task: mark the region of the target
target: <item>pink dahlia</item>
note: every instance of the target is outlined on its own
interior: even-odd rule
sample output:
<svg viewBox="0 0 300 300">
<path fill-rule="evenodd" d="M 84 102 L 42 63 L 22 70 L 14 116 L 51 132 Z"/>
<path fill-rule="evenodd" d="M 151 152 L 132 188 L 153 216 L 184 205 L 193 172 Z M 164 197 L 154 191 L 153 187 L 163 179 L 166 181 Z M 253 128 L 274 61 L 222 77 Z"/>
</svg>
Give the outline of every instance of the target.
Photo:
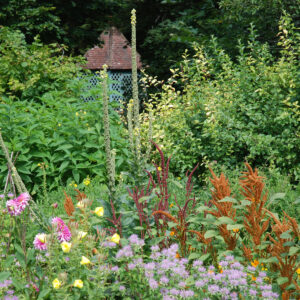
<svg viewBox="0 0 300 300">
<path fill-rule="evenodd" d="M 30 197 L 31 196 L 27 193 L 21 193 L 17 198 L 10 200 L 7 201 L 6 204 L 7 209 L 10 215 L 15 216 L 20 215 L 24 210 L 28 204 Z"/>
<path fill-rule="evenodd" d="M 71 233 L 67 225 L 65 225 L 64 221 L 60 218 L 58 217 L 56 217 L 52 219 L 52 226 L 53 224 L 56 228 L 55 229 L 57 233 L 57 237 L 60 242 L 69 241 L 70 241 L 71 237 Z"/>
<path fill-rule="evenodd" d="M 41 234 L 37 234 L 35 238 L 33 243 L 35 248 L 36 249 L 41 250 L 45 250 L 43 251 L 47 250 L 47 245 L 46 234 L 44 233 L 39 233 Z"/>
</svg>

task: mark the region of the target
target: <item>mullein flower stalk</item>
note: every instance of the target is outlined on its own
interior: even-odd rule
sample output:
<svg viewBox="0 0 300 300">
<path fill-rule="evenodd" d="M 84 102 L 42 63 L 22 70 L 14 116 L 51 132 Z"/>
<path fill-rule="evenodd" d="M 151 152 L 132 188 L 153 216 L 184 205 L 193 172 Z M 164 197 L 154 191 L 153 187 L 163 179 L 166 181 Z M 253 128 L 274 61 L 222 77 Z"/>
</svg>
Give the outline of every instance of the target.
<svg viewBox="0 0 300 300">
<path fill-rule="evenodd" d="M 140 137 L 139 111 L 138 85 L 137 67 L 136 50 L 136 11 L 134 8 L 131 12 L 131 19 L 132 39 L 131 43 L 132 53 L 132 92 L 134 104 L 134 121 L 136 152 L 137 161 L 140 161 L 141 152 Z"/>
<path fill-rule="evenodd" d="M 132 153 L 134 153 L 134 148 L 133 131 L 133 121 L 132 123 L 133 117 L 133 100 L 131 99 L 128 104 L 127 115 L 128 130 L 129 136 L 129 140 Z"/>
<path fill-rule="evenodd" d="M 151 142 L 153 133 L 153 113 L 152 104 L 150 104 L 148 110 L 149 125 L 148 132 L 148 144 L 146 152 L 146 161 L 149 161 L 150 157 L 151 148 L 152 144 Z"/>
<path fill-rule="evenodd" d="M 115 177 L 114 179 L 115 170 L 113 170 L 114 166 L 113 160 L 113 156 L 110 145 L 110 139 L 111 141 L 110 134 L 109 114 L 108 97 L 108 82 L 107 65 L 103 66 L 102 76 L 103 82 L 102 80 L 103 90 L 103 110 L 104 132 L 105 143 L 106 159 L 106 164 L 109 182 L 109 187 L 110 195 L 112 198 L 114 193 L 115 187 Z"/>
</svg>

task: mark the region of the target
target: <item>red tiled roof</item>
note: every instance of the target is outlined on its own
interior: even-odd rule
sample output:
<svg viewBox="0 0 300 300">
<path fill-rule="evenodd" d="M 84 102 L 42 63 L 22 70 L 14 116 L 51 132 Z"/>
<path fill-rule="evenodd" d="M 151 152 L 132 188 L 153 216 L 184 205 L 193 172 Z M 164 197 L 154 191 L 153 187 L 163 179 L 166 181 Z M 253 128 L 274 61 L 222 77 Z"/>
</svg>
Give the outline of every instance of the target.
<svg viewBox="0 0 300 300">
<path fill-rule="evenodd" d="M 115 27 L 111 27 L 110 29 L 102 32 L 100 36 L 100 40 L 104 42 L 102 48 L 97 46 L 89 50 L 85 54 L 87 61 L 86 68 L 91 69 L 101 69 L 104 64 L 108 65 L 108 69 L 115 70 L 131 70 L 131 48 L 128 41 L 122 33 Z M 137 66 L 139 70 L 142 66 L 140 56 L 137 52 Z"/>
</svg>

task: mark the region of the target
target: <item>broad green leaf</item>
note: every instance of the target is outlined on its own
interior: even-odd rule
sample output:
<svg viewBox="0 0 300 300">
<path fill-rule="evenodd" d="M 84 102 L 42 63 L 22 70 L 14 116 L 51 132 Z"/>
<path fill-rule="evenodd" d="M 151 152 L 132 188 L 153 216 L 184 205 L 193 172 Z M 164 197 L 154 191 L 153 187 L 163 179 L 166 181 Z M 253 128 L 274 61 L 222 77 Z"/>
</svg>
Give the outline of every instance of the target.
<svg viewBox="0 0 300 300">
<path fill-rule="evenodd" d="M 10 277 L 11 273 L 9 272 L 1 272 L 0 275 L 0 282 L 2 282 L 6 280 Z"/>
<path fill-rule="evenodd" d="M 287 277 L 279 277 L 277 280 L 278 285 L 281 285 L 289 281 Z"/>
<path fill-rule="evenodd" d="M 195 259 L 201 257 L 201 254 L 197 253 L 191 253 L 188 258 L 190 260 Z"/>
<path fill-rule="evenodd" d="M 211 230 L 209 230 L 205 233 L 204 238 L 206 239 L 214 237 L 218 235 L 219 233 L 217 231 Z"/>
<path fill-rule="evenodd" d="M 223 224 L 232 224 L 236 223 L 230 218 L 225 216 L 221 216 L 223 217 L 220 217 L 217 219 L 218 223 Z"/>
<path fill-rule="evenodd" d="M 225 202 L 237 203 L 237 200 L 231 197 L 224 197 L 226 198 L 222 198 L 224 199 L 217 201 L 222 203 Z"/>
<path fill-rule="evenodd" d="M 290 256 L 294 255 L 299 252 L 300 248 L 299 250 L 299 247 L 291 247 L 289 250 L 289 255 L 292 255 Z"/>
</svg>

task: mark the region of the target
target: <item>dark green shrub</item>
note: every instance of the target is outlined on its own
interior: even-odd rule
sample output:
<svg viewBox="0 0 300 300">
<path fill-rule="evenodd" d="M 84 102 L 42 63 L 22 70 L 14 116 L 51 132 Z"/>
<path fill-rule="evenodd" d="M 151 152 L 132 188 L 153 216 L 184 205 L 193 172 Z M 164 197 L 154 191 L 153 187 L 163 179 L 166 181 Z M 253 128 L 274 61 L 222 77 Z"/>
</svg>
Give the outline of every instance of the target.
<svg viewBox="0 0 300 300">
<path fill-rule="evenodd" d="M 3 138 L 11 152 L 20 153 L 15 164 L 28 189 L 36 190 L 42 182 L 43 171 L 37 164 L 44 162 L 46 166 L 47 182 L 50 189 L 60 184 L 73 180 L 77 185 L 87 176 L 99 175 L 103 182 L 107 179 L 105 164 L 105 158 L 101 98 L 96 101 L 84 102 L 81 98 L 83 82 L 76 79 L 68 85 L 64 91 L 55 91 L 44 94 L 41 98 L 43 106 L 32 101 L 18 101 L 3 97 L 0 106 L 0 126 Z M 119 173 L 127 163 L 128 153 L 127 140 L 123 137 L 126 133 L 115 110 L 110 106 L 110 126 L 112 142 L 112 149 L 116 149 L 116 172 Z M 7 173 L 7 169 L 3 153 L 0 151 L 0 182 L 3 183 Z M 90 93 L 98 94 L 102 92 L 97 88 Z"/>
</svg>

